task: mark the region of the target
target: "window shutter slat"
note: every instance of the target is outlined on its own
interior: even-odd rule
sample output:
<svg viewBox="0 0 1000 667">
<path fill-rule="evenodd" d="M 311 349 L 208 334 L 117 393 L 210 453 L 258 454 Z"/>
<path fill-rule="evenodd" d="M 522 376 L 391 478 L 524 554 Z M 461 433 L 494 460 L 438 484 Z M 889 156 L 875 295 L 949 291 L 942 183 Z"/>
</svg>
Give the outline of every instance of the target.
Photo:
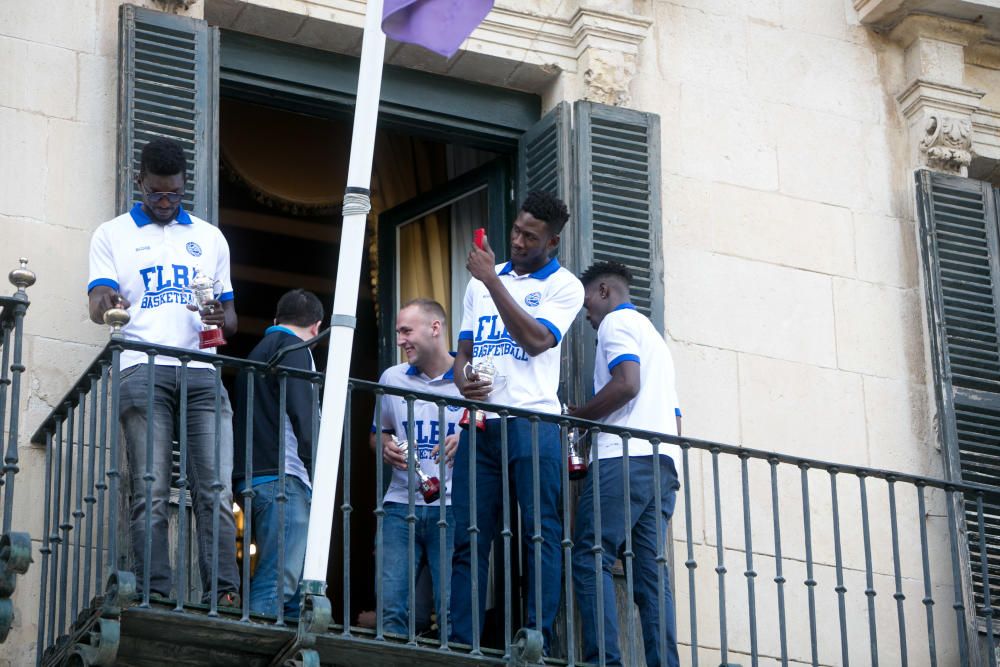
<svg viewBox="0 0 1000 667">
<path fill-rule="evenodd" d="M 518 159 L 518 178 L 516 204 L 520 204 L 529 191 L 536 190 L 544 190 L 552 193 L 567 203 L 572 211 L 572 203 L 570 199 L 570 154 L 571 108 L 568 103 L 562 102 L 525 133 L 519 142 Z"/>
<path fill-rule="evenodd" d="M 927 290 L 930 331 L 943 444 L 949 477 L 967 482 L 996 486 L 1000 475 L 1000 317 L 998 313 L 1000 277 L 1000 246 L 996 194 L 989 184 L 920 170 L 917 175 L 922 249 Z M 964 514 L 960 518 L 968 537 L 966 546 L 970 562 L 966 575 L 975 603 L 975 613 L 981 617 L 986 583 L 982 575 L 978 515 L 975 497 L 965 498 Z M 994 602 L 1000 598 L 1000 513 L 1000 493 L 984 496 L 984 526 L 990 593 Z"/>
<path fill-rule="evenodd" d="M 117 207 L 119 213 L 126 211 L 140 195 L 134 179 L 139 170 L 139 157 L 142 146 L 155 137 L 169 137 L 181 143 L 188 158 L 187 192 L 182 205 L 197 216 L 216 224 L 218 95 L 218 32 L 203 21 L 126 5 L 119 7 L 119 125 Z"/>
<path fill-rule="evenodd" d="M 580 231 L 577 226 L 571 187 L 572 172 L 571 155 L 572 108 L 567 102 L 561 102 L 523 135 L 518 144 L 518 174 L 515 206 L 519 206 L 529 192 L 539 190 L 550 192 L 564 201 L 569 207 L 571 219 L 561 235 L 559 262 L 575 273 L 579 271 L 578 240 Z M 583 385 L 581 375 L 572 371 L 569 360 L 577 358 L 583 352 L 578 322 L 565 337 L 561 350 L 560 396 L 566 401 L 576 402 Z"/>
<path fill-rule="evenodd" d="M 582 237 L 592 239 L 591 243 L 582 244 L 581 268 L 597 261 L 618 261 L 629 267 L 635 276 L 632 293 L 634 304 L 662 330 L 663 324 L 662 280 L 663 276 L 660 210 L 659 119 L 656 115 L 579 100 L 574 107 L 575 131 L 576 180 L 575 187 L 576 217 L 580 222 Z"/>
</svg>

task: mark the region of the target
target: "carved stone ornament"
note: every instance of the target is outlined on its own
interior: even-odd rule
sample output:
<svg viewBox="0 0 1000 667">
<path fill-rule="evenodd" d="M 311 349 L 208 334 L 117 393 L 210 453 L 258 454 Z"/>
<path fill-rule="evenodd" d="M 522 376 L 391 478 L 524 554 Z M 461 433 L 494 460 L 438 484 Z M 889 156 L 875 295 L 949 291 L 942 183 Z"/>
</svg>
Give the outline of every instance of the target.
<svg viewBox="0 0 1000 667">
<path fill-rule="evenodd" d="M 593 53 L 589 59 L 589 67 L 584 71 L 583 78 L 585 88 L 584 99 L 614 106 L 627 106 L 631 100 L 629 89 L 630 82 L 636 70 L 636 59 L 634 55 L 621 53 L 611 54 L 601 54 Z"/>
<path fill-rule="evenodd" d="M 958 174 L 964 173 L 972 159 L 972 129 L 970 120 L 961 118 L 934 115 L 929 118 L 924 135 L 920 142 L 920 149 L 925 155 L 929 166 L 942 171 Z"/>
<path fill-rule="evenodd" d="M 185 11 L 195 4 L 196 0 L 154 0 L 155 4 L 159 5 L 165 11 Z"/>
</svg>

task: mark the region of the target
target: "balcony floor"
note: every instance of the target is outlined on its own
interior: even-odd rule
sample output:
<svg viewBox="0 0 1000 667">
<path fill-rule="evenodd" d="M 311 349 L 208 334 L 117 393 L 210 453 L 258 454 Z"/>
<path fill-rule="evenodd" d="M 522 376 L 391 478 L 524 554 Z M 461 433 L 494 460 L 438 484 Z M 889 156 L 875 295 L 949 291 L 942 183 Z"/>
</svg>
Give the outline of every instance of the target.
<svg viewBox="0 0 1000 667">
<path fill-rule="evenodd" d="M 269 622 L 241 621 L 239 616 L 222 612 L 214 618 L 196 607 L 177 613 L 170 604 L 153 602 L 150 607 L 129 607 L 121 615 L 121 640 L 115 664 L 130 667 L 158 667 L 164 664 L 181 666 L 250 667 L 266 667 L 296 635 L 295 623 L 283 628 Z M 373 630 L 352 627 L 350 636 L 344 636 L 341 626 L 332 625 L 327 633 L 318 635 L 314 646 L 324 666 L 367 667 L 406 665 L 448 666 L 508 664 L 499 652 L 485 649 L 483 656 L 474 656 L 462 651 L 440 651 L 433 642 L 411 645 L 390 640 L 375 640 Z"/>
</svg>

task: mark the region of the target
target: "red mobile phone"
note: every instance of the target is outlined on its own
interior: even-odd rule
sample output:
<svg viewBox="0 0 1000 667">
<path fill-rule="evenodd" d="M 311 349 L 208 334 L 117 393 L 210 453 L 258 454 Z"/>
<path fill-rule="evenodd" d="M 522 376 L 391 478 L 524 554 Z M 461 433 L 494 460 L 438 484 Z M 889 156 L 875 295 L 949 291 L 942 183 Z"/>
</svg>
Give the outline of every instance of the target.
<svg viewBox="0 0 1000 667">
<path fill-rule="evenodd" d="M 485 228 L 478 228 L 474 230 L 473 242 L 475 246 L 481 250 L 483 250 L 483 240 L 485 236 Z"/>
</svg>

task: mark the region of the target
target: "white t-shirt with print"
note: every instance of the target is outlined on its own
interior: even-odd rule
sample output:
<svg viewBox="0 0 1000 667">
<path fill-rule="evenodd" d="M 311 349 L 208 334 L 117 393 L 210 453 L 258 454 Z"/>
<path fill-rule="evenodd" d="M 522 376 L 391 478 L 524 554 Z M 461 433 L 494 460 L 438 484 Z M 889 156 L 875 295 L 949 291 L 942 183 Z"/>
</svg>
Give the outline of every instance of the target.
<svg viewBox="0 0 1000 667">
<path fill-rule="evenodd" d="M 517 276 L 509 262 L 495 267 L 503 285 L 521 308 L 551 331 L 557 341 L 556 345 L 533 357 L 528 355 L 508 333 L 490 293 L 484 284 L 476 279 L 470 280 L 465 294 L 462 324 L 458 340 L 473 341 L 473 364 L 489 357 L 501 378 L 495 381 L 495 387 L 488 400 L 493 403 L 554 414 L 560 413 L 560 403 L 557 394 L 560 371 L 560 350 L 563 337 L 575 319 L 583 303 L 583 287 L 579 280 L 554 258 L 548 264 L 533 273 Z"/>
<path fill-rule="evenodd" d="M 670 435 L 677 435 L 675 413 L 679 406 L 675 385 L 675 371 L 670 352 L 663 338 L 647 317 L 638 312 L 632 304 L 623 304 L 604 317 L 598 329 L 594 376 L 594 391 L 598 392 L 611 381 L 611 372 L 617 365 L 626 361 L 638 362 L 640 369 L 640 389 L 636 397 L 601 421 L 620 427 L 630 427 Z M 623 456 L 622 438 L 608 433 L 599 433 L 596 457 L 602 459 Z M 629 456 L 648 456 L 653 454 L 652 444 L 647 441 L 631 437 L 629 444 Z M 680 449 L 677 445 L 660 443 L 658 451 L 671 456 L 677 465 L 680 461 Z"/>
<path fill-rule="evenodd" d="M 422 470 L 431 477 L 439 477 L 440 469 L 436 457 L 431 454 L 435 446 L 442 445 L 446 436 L 457 433 L 458 423 L 462 415 L 462 407 L 445 406 L 445 424 L 440 424 L 440 407 L 434 403 L 414 400 L 412 434 L 416 443 L 415 456 Z M 454 397 L 461 397 L 454 382 L 451 369 L 436 378 L 431 378 L 406 362 L 387 369 L 380 377 L 379 384 Z M 408 440 L 409 422 L 407 400 L 402 396 L 384 394 L 381 399 L 381 430 L 385 433 L 393 433 L 400 440 Z M 407 471 L 393 468 L 391 481 L 383 501 L 405 504 L 409 502 L 409 484 Z M 446 505 L 450 505 L 452 468 L 445 465 L 444 496 Z M 419 483 L 415 481 L 415 505 L 426 506 L 418 488 Z M 439 507 L 439 500 L 428 505 Z"/>
<path fill-rule="evenodd" d="M 198 351 L 199 333 L 203 327 L 199 313 L 187 309 L 187 304 L 192 302 L 192 294 L 188 287 L 195 275 L 206 274 L 217 280 L 216 290 L 221 302 L 234 299 L 230 273 L 229 246 L 218 228 L 180 209 L 175 220 L 165 226 L 152 222 L 137 202 L 131 211 L 102 224 L 94 233 L 90 244 L 88 293 L 97 285 L 107 285 L 120 292 L 130 303 L 130 321 L 122 329 L 126 339 Z M 121 369 L 148 361 L 147 354 L 135 351 L 124 351 L 121 355 Z M 161 365 L 180 365 L 176 358 L 157 355 L 154 362 Z M 212 367 L 204 362 L 190 362 L 190 367 Z M 208 348 L 202 352 L 215 352 L 215 348 Z"/>
</svg>

